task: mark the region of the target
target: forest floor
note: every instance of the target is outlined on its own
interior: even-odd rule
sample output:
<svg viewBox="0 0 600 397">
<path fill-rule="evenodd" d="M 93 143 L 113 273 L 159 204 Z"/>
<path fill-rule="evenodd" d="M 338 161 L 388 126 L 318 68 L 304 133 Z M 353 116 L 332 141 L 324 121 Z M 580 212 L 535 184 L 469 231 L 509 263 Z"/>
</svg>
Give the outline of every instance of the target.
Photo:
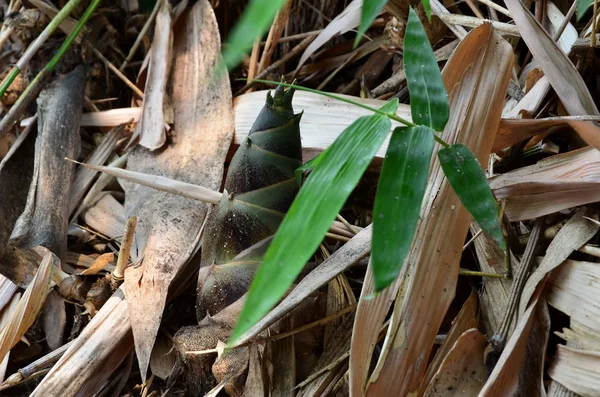
<svg viewBox="0 0 600 397">
<path fill-rule="evenodd" d="M 101 2 L 58 63 L 53 58 L 93 1 L 0 0 L 4 22 L 0 30 L 0 69 L 3 84 L 16 76 L 0 100 L 0 396 L 408 396 L 599 396 L 600 384 L 600 218 L 600 111 L 600 63 L 596 60 L 600 14 L 597 6 L 577 15 L 575 1 L 431 0 L 431 22 L 419 1 L 390 0 L 355 46 L 363 0 L 287 0 L 264 35 L 235 69 L 219 69 L 222 46 L 247 6 L 246 1 L 222 0 Z M 287 82 L 336 94 L 377 109 L 397 97 L 399 117 L 412 119 L 402 48 L 410 4 L 417 12 L 435 54 L 450 101 L 450 120 L 441 135 L 450 143 L 463 143 L 478 157 L 499 206 L 510 255 L 508 259 L 461 205 L 437 163 L 433 161 L 414 240 L 398 280 L 375 295 L 370 255 L 374 199 L 389 139 L 380 148 L 316 252 L 283 298 L 233 349 L 225 349 L 270 233 L 246 227 L 252 216 L 262 225 L 279 224 L 284 191 L 213 220 L 228 198 L 239 197 L 224 176 L 238 172 L 237 151 L 258 143 L 248 137 L 250 129 L 271 132 L 290 125 L 270 121 L 254 123 L 274 86 L 251 81 L 255 79 Z M 371 111 L 310 92 L 296 90 L 291 104 L 299 119 L 302 149 L 293 160 L 275 153 L 266 167 L 243 167 L 242 185 L 258 175 L 273 186 L 286 160 L 295 167 L 321 154 L 357 119 Z M 71 10 L 53 33 L 45 34 L 61 9 Z M 245 157 L 252 166 L 277 144 Z M 220 257 L 236 257 L 222 267 Z"/>
</svg>

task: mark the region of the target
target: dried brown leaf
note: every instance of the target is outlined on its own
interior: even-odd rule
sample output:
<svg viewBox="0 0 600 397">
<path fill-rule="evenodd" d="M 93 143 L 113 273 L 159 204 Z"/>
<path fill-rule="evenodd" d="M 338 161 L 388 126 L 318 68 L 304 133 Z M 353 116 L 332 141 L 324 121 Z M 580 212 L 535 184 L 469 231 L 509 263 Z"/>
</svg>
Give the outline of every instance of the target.
<svg viewBox="0 0 600 397">
<path fill-rule="evenodd" d="M 129 155 L 128 166 L 129 171 L 150 173 L 207 187 L 213 191 L 220 188 L 225 158 L 232 136 L 234 124 L 229 81 L 223 70 L 214 74 L 220 59 L 220 41 L 218 29 L 212 7 L 207 0 L 202 0 L 183 13 L 174 33 L 174 58 L 171 95 L 174 112 L 174 135 L 172 143 L 163 151 L 152 152 L 140 146 L 135 147 Z M 193 200 L 127 182 L 124 187 L 126 193 L 125 204 L 127 218 L 135 214 L 139 219 L 131 258 L 143 258 L 142 265 L 136 268 L 128 268 L 125 273 L 125 289 L 128 300 L 137 355 L 142 377 L 145 380 L 150 356 L 161 320 L 168 290 L 172 280 L 196 251 L 208 205 Z"/>
<path fill-rule="evenodd" d="M 244 392 L 243 397 L 265 396 L 265 392 L 263 374 L 263 361 L 261 357 L 260 346 L 255 341 L 250 345 L 249 362 L 249 366 L 248 373 L 244 387 Z"/>
<path fill-rule="evenodd" d="M 545 396 L 544 377 L 544 369 L 546 358 L 546 352 L 550 331 L 550 316 L 546 302 L 544 301 L 538 304 L 530 333 L 528 338 L 526 350 L 524 359 L 520 369 L 518 385 L 514 396 L 518 397 L 541 396 Z"/>
<path fill-rule="evenodd" d="M 175 353 L 172 340 L 164 334 L 160 333 L 157 338 L 150 359 L 150 368 L 153 374 L 161 379 L 166 380 L 171 374 L 175 365 Z"/>
<path fill-rule="evenodd" d="M 459 340 L 469 329 L 478 327 L 479 323 L 479 305 L 477 292 L 473 289 L 469 297 L 462 307 L 459 313 L 453 321 L 452 326 L 442 344 L 431 362 L 428 366 L 427 371 L 420 387 L 420 394 L 424 393 L 426 388 L 430 389 L 432 380 L 440 368 L 454 349 Z M 472 351 L 464 346 L 460 348 L 467 350 L 467 353 L 471 353 L 477 350 L 474 345 Z M 476 345 L 477 336 L 472 336 L 467 338 Z M 482 356 L 479 361 L 483 361 Z"/>
<path fill-rule="evenodd" d="M 21 298 L 21 293 L 14 293 L 11 297 L 6 306 L 5 306 L 0 314 L 0 327 L 4 327 L 13 315 L 18 306 L 19 302 Z M 0 363 L 0 380 L 4 381 L 10 357 L 10 350 L 4 357 L 4 358 Z"/>
<path fill-rule="evenodd" d="M 485 381 L 487 373 L 487 369 L 483 360 L 484 356 L 484 351 L 487 344 L 486 338 L 476 329 L 470 329 L 459 336 L 444 359 L 431 381 L 427 389 L 423 395 L 427 397 L 466 396 L 475 396 L 481 389 Z"/>
<path fill-rule="evenodd" d="M 548 273 L 557 267 L 568 258 L 571 254 L 590 240 L 599 230 L 600 226 L 584 218 L 585 210 L 581 210 L 574 215 L 559 231 L 550 244 L 540 264 L 529 277 L 524 287 L 520 298 L 519 313 L 524 313 L 532 296 L 539 283 L 545 278 Z"/>
<path fill-rule="evenodd" d="M 50 285 L 50 277 L 53 265 L 60 268 L 60 262 L 56 255 L 47 250 L 35 276 L 27 288 L 9 321 L 4 326 L 0 332 L 0 360 L 3 359 L 10 349 L 19 342 L 21 338 L 29 328 L 35 321 L 43 306 L 49 291 Z"/>
<path fill-rule="evenodd" d="M 490 334 L 494 334 L 499 328 L 510 301 L 510 293 L 513 280 L 500 278 L 484 277 L 483 279 L 484 287 L 480 294 L 480 300 L 481 312 L 484 322 L 485 328 Z M 475 248 L 480 270 L 487 273 L 504 274 L 504 255 L 496 243 L 487 235 L 482 233 L 473 243 Z M 520 266 L 519 261 L 511 260 L 511 271 L 515 274 Z M 471 232 L 473 235 L 482 231 L 477 224 L 471 224 Z M 509 332 L 512 332 L 512 328 L 509 328 Z"/>
<path fill-rule="evenodd" d="M 539 301 L 539 297 L 543 288 L 538 288 L 535 295 L 532 300 L 531 304 L 520 318 L 499 359 L 479 395 L 479 397 L 502 397 L 507 395 L 511 395 L 517 390 L 521 365 L 526 354 L 528 340 L 531 329 L 534 323 L 535 314 Z M 546 305 L 545 301 L 539 303 Z"/>
<path fill-rule="evenodd" d="M 113 152 L 116 147 L 118 141 L 126 135 L 125 124 L 121 124 L 105 134 L 102 140 L 86 160 L 86 162 L 95 165 L 102 165 Z M 71 198 L 69 208 L 69 213 L 72 214 L 81 201 L 93 180 L 96 175 L 95 171 L 91 169 L 83 167 L 79 167 L 76 172 L 74 180 L 71 189 Z"/>
<path fill-rule="evenodd" d="M 114 261 L 114 253 L 106 253 L 101 255 L 92 263 L 90 267 L 81 272 L 81 275 L 95 275 L 102 271 L 106 266 Z"/>
<path fill-rule="evenodd" d="M 122 236 L 126 220 L 124 206 L 116 200 L 111 194 L 104 192 L 99 200 L 91 207 L 82 213 L 82 218 L 87 225 L 97 232 L 109 238 L 117 238 Z"/>
<path fill-rule="evenodd" d="M 493 146 L 492 151 L 495 152 L 522 141 L 540 133 L 546 133 L 552 129 L 564 127 L 569 127 L 577 131 L 582 138 L 589 144 L 597 148 L 600 148 L 600 128 L 593 124 L 582 120 L 580 116 L 576 116 L 578 119 L 571 117 L 557 117 L 541 119 L 502 119 Z M 600 122 L 599 116 L 587 116 L 586 118 L 593 119 Z"/>
<path fill-rule="evenodd" d="M 548 34 L 536 19 L 520 0 L 505 0 L 506 5 L 518 28 L 524 41 L 535 58 L 540 64 L 550 83 L 570 115 L 600 115 L 592 97 L 583 79 L 571 61 Z"/>
</svg>

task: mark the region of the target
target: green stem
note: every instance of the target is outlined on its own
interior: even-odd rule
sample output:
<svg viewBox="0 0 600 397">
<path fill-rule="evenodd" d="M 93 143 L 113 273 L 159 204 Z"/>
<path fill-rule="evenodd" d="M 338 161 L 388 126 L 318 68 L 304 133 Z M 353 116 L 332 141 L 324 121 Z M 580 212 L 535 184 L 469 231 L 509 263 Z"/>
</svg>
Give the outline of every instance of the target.
<svg viewBox="0 0 600 397">
<path fill-rule="evenodd" d="M 288 83 L 272 81 L 268 80 L 252 79 L 252 82 L 274 85 L 280 85 L 302 91 L 310 92 L 340 101 L 345 102 L 370 111 L 387 117 L 392 120 L 396 121 L 409 127 L 414 127 L 415 124 L 405 119 L 400 117 L 393 113 L 387 113 L 372 107 L 353 100 L 333 94 L 322 91 Z M 434 140 L 441 145 L 445 147 L 449 147 L 449 144 L 436 134 L 434 132 Z M 244 81 L 248 79 L 240 79 Z"/>
<path fill-rule="evenodd" d="M 21 70 L 19 67 L 15 66 L 11 71 L 9 75 L 5 78 L 0 89 L 0 97 L 4 95 L 4 94 L 16 78 L 20 72 Z"/>
<path fill-rule="evenodd" d="M 66 39 L 52 59 L 48 63 L 45 67 L 46 72 L 52 72 L 60 60 L 64 55 L 70 46 L 82 29 L 102 0 L 93 0 L 82 16 L 73 30 Z"/>
<path fill-rule="evenodd" d="M 41 46 L 48 38 L 60 25 L 81 2 L 81 0 L 69 0 L 69 2 L 63 7 L 46 27 L 44 30 L 27 49 L 9 75 L 9 79 L 5 79 L 0 89 L 0 97 L 3 96 L 10 85 L 25 66 Z"/>
<path fill-rule="evenodd" d="M 57 52 L 53 57 L 46 65 L 42 71 L 38 73 L 34 79 L 30 83 L 20 97 L 21 98 L 26 98 L 27 94 L 38 85 L 44 76 L 52 72 L 60 60 L 64 55 L 81 30 L 82 30 L 85 24 L 102 0 L 94 0 L 86 10 L 76 26 L 65 40 Z"/>
</svg>

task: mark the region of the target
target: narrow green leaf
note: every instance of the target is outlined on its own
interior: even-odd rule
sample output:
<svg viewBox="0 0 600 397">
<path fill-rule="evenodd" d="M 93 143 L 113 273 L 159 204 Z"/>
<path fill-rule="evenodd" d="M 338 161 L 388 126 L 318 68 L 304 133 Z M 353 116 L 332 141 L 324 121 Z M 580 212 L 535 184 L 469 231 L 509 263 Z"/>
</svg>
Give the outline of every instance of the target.
<svg viewBox="0 0 600 397">
<path fill-rule="evenodd" d="M 595 0 L 577 0 L 577 8 L 576 12 L 577 16 L 577 21 L 580 21 L 583 16 L 589 8 L 593 5 L 594 1 Z"/>
<path fill-rule="evenodd" d="M 432 13 L 431 11 L 430 0 L 422 0 L 421 3 L 422 3 L 429 21 L 431 21 L 431 17 Z"/>
<path fill-rule="evenodd" d="M 448 121 L 449 111 L 448 98 L 439 68 L 432 49 L 424 29 L 416 13 L 410 8 L 404 43 L 404 63 L 410 96 L 411 114 L 413 121 L 417 124 L 428 126 L 435 131 L 442 131 Z"/>
<path fill-rule="evenodd" d="M 230 345 L 269 311 L 279 300 L 293 283 L 305 264 L 310 258 L 318 247 L 333 221 L 390 131 L 391 123 L 387 117 L 377 114 L 359 118 L 344 131 L 325 152 L 317 165 L 302 187 L 277 231 L 253 280 L 235 329 L 229 341 Z M 399 102 L 393 99 L 380 109 L 385 112 L 395 112 Z"/>
<path fill-rule="evenodd" d="M 286 0 L 252 0 L 248 5 L 240 20 L 235 26 L 228 39 L 228 42 L 223 53 L 224 62 L 228 69 L 230 70 L 238 64 L 242 58 L 251 48 L 256 39 L 268 29 L 272 22 L 276 13 L 285 5 Z"/>
<path fill-rule="evenodd" d="M 393 132 L 382 168 L 374 206 L 372 249 L 372 262 L 376 293 L 381 291 L 395 280 L 399 273 L 412 243 L 428 178 L 431 157 L 434 144 L 434 133 L 427 127 L 421 126 L 413 127 L 398 127 Z"/>
<path fill-rule="evenodd" d="M 484 231 L 497 243 L 506 254 L 506 245 L 501 228 L 496 201 L 479 162 L 470 150 L 462 144 L 454 144 L 439 151 L 438 156 L 443 170 L 450 184 L 465 207 Z"/>
<path fill-rule="evenodd" d="M 359 43 L 362 37 L 386 4 L 389 0 L 364 0 L 361 13 L 361 18 L 357 35 L 355 41 L 355 47 Z"/>
</svg>

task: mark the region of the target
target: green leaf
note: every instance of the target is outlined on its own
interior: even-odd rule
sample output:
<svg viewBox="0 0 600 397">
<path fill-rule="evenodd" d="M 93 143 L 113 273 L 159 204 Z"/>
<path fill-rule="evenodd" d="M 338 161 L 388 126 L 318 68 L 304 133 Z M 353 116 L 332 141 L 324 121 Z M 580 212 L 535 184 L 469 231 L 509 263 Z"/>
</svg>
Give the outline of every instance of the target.
<svg viewBox="0 0 600 397">
<path fill-rule="evenodd" d="M 377 114 L 361 117 L 351 124 L 324 153 L 319 162 L 302 187 L 277 231 L 253 280 L 237 324 L 229 343 L 234 346 L 236 340 L 267 313 L 278 302 L 295 280 L 299 273 L 318 247 L 333 221 L 390 131 L 391 121 L 385 116 Z M 399 102 L 393 99 L 380 109 L 385 112 L 395 112 Z"/>
<path fill-rule="evenodd" d="M 238 64 L 242 58 L 251 48 L 258 37 L 265 33 L 271 24 L 276 14 L 285 4 L 287 0 L 252 0 L 247 7 L 239 22 L 235 26 L 229 37 L 223 53 L 224 62 L 228 69 L 230 70 Z"/>
<path fill-rule="evenodd" d="M 430 0 L 422 0 L 421 3 L 422 3 L 426 13 L 428 20 L 431 21 L 431 17 L 432 13 L 431 11 Z"/>
<path fill-rule="evenodd" d="M 506 254 L 506 245 L 501 228 L 496 201 L 479 162 L 470 150 L 462 144 L 453 144 L 439 151 L 438 156 L 443 170 L 450 184 L 465 207 L 484 231 L 497 243 Z"/>
<path fill-rule="evenodd" d="M 367 30 L 388 1 L 389 0 L 364 0 L 361 13 L 361 18 L 357 35 L 355 41 L 355 47 L 359 43 L 361 39 Z"/>
<path fill-rule="evenodd" d="M 404 64 L 410 96 L 411 114 L 414 123 L 430 127 L 435 131 L 442 131 L 448 121 L 449 111 L 448 98 L 439 68 L 432 49 L 424 29 L 416 13 L 410 8 L 404 43 Z"/>
<path fill-rule="evenodd" d="M 412 243 L 428 178 L 431 157 L 434 144 L 434 132 L 422 125 L 414 127 L 399 127 L 394 130 L 388 148 L 381 172 L 374 207 L 372 250 L 372 262 L 376 293 L 382 290 L 395 281 L 401 269 Z"/>
<path fill-rule="evenodd" d="M 595 0 L 577 0 L 577 21 L 580 21 L 581 19 L 589 8 L 593 5 L 594 1 Z"/>
</svg>

